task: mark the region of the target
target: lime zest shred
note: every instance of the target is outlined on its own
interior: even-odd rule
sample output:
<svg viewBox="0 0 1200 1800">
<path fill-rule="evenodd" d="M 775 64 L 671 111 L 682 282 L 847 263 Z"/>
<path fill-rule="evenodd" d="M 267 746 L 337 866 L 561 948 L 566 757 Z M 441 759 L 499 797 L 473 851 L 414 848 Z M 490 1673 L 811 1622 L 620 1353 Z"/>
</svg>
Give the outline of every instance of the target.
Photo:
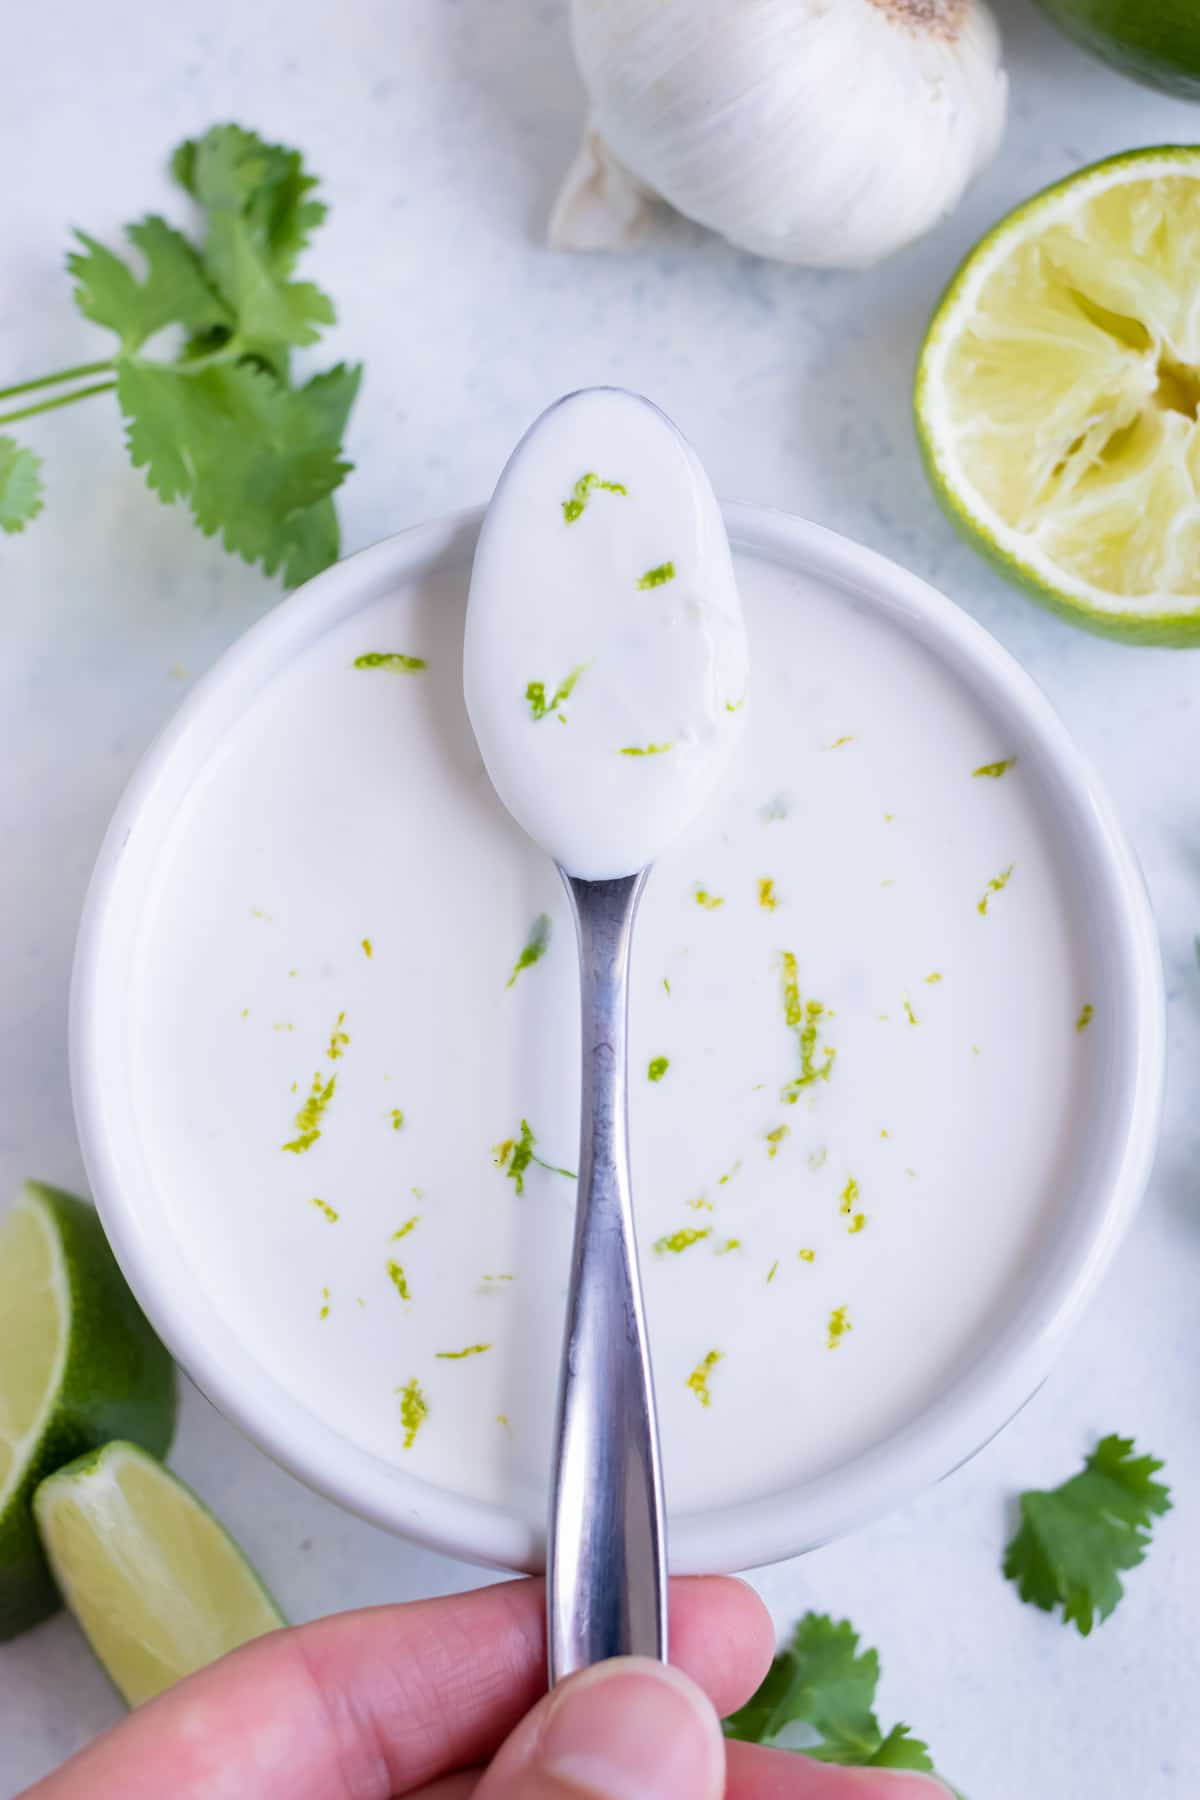
<svg viewBox="0 0 1200 1800">
<path fill-rule="evenodd" d="M 319 1311 L 319 1320 L 323 1321 L 329 1316 L 330 1308 L 330 1289 L 326 1286 L 321 1289 L 323 1302 Z"/>
<path fill-rule="evenodd" d="M 831 1350 L 836 1349 L 844 1338 L 853 1328 L 848 1316 L 848 1305 L 842 1305 L 831 1310 L 827 1326 L 827 1348 Z"/>
<path fill-rule="evenodd" d="M 785 1124 L 781 1124 L 764 1134 L 769 1147 L 767 1153 L 769 1161 L 775 1159 L 783 1142 L 790 1134 L 790 1128 Z"/>
<path fill-rule="evenodd" d="M 773 879 L 768 877 L 758 879 L 758 903 L 761 908 L 772 912 L 777 909 L 778 899 L 775 893 Z"/>
<path fill-rule="evenodd" d="M 725 1255 L 738 1250 L 742 1249 L 742 1240 L 739 1238 L 729 1238 L 719 1245 L 715 1247 L 715 1254 L 720 1255 Z"/>
<path fill-rule="evenodd" d="M 418 1433 L 429 1412 L 428 1403 L 417 1379 L 414 1377 L 395 1391 L 401 1395 L 400 1417 L 404 1432 L 403 1449 L 411 1449 Z"/>
<path fill-rule="evenodd" d="M 744 692 L 741 697 L 735 701 L 725 700 L 724 705 L 726 713 L 735 713 L 741 710 L 745 705 L 747 696 Z"/>
<path fill-rule="evenodd" d="M 798 1259 L 810 1264 L 815 1263 L 815 1250 L 811 1248 L 800 1248 L 797 1252 Z"/>
<path fill-rule="evenodd" d="M 1000 779 L 1017 761 L 1015 755 L 1001 760 L 984 764 L 975 768 L 972 772 L 974 778 Z"/>
<path fill-rule="evenodd" d="M 411 1295 L 405 1271 L 402 1265 L 395 1261 L 389 1259 L 386 1266 L 388 1275 L 402 1300 L 406 1302 L 411 1301 Z"/>
<path fill-rule="evenodd" d="M 693 890 L 695 902 L 705 910 L 713 911 L 725 904 L 724 898 L 711 893 L 698 883 Z"/>
<path fill-rule="evenodd" d="M 798 964 L 795 954 L 785 950 L 782 957 L 782 992 L 786 1025 L 795 1032 L 800 1052 L 801 1072 L 781 1091 L 781 1097 L 787 1104 L 795 1104 L 803 1090 L 821 1080 L 828 1080 L 834 1064 L 836 1052 L 826 1045 L 823 1050 L 824 1062 L 817 1066 L 817 1043 L 821 1020 L 828 1015 L 822 1002 L 812 999 L 802 1002 L 799 989 Z"/>
<path fill-rule="evenodd" d="M 906 1016 L 910 1025 L 917 1026 L 920 1022 L 914 1010 L 910 999 L 906 997 L 903 1004 Z"/>
<path fill-rule="evenodd" d="M 396 1230 L 392 1234 L 388 1241 L 393 1242 L 402 1239 L 413 1231 L 420 1221 L 420 1215 L 414 1215 L 406 1221 Z"/>
<path fill-rule="evenodd" d="M 426 659 L 398 652 L 376 652 L 363 653 L 354 659 L 353 667 L 357 669 L 375 669 L 384 668 L 405 673 L 416 673 L 426 670 L 428 666 Z"/>
<path fill-rule="evenodd" d="M 661 743 L 652 742 L 644 746 L 624 746 L 619 749 L 618 754 L 629 757 L 643 757 L 664 754 L 675 748 L 673 740 Z"/>
<path fill-rule="evenodd" d="M 552 932 L 552 921 L 549 915 L 543 912 L 538 915 L 531 928 L 529 936 L 514 965 L 505 987 L 511 989 L 523 971 L 534 966 L 547 951 Z"/>
<path fill-rule="evenodd" d="M 534 1149 L 537 1139 L 527 1121 L 523 1118 L 520 1122 L 520 1136 L 518 1140 L 508 1139 L 494 1146 L 492 1154 L 494 1165 L 505 1172 L 506 1176 L 512 1180 L 517 1194 L 524 1195 L 524 1175 L 531 1162 L 546 1170 L 573 1180 L 578 1179 L 575 1172 L 547 1163 L 535 1154 Z"/>
<path fill-rule="evenodd" d="M 550 700 L 546 700 L 545 684 L 541 681 L 532 681 L 527 684 L 525 698 L 535 722 L 540 721 L 552 713 L 556 713 L 561 704 L 571 697 L 578 680 L 590 665 L 586 663 L 577 666 L 559 683 Z M 564 715 L 559 714 L 560 719 L 565 721 Z"/>
<path fill-rule="evenodd" d="M 711 1404 L 708 1382 L 709 1376 L 723 1358 L 723 1353 L 716 1349 L 709 1351 L 688 1377 L 686 1385 L 696 1396 L 702 1406 L 708 1408 Z"/>
<path fill-rule="evenodd" d="M 986 890 L 977 904 L 977 911 L 982 917 L 988 913 L 990 900 L 992 896 L 1001 892 L 1007 885 L 1016 865 L 1011 863 L 1005 870 L 988 881 Z"/>
<path fill-rule="evenodd" d="M 852 734 L 839 736 L 829 747 L 830 750 L 835 750 L 840 747 L 854 742 L 855 738 Z"/>
<path fill-rule="evenodd" d="M 1075 1029 L 1078 1034 L 1086 1030 L 1094 1018 L 1095 1010 L 1094 1006 L 1090 1001 L 1083 1005 L 1075 1022 Z"/>
<path fill-rule="evenodd" d="M 839 1197 L 840 1211 L 843 1215 L 848 1216 L 853 1212 L 855 1203 L 858 1199 L 860 1191 L 857 1179 L 850 1175 Z"/>
<path fill-rule="evenodd" d="M 675 564 L 669 560 L 647 570 L 637 581 L 638 590 L 646 590 L 656 588 L 674 579 L 676 575 Z"/>
<path fill-rule="evenodd" d="M 340 1215 L 338 1211 L 321 1198 L 313 1197 L 310 1201 L 310 1205 L 319 1211 L 329 1224 L 338 1222 Z"/>
<path fill-rule="evenodd" d="M 927 985 L 939 985 L 943 980 L 943 974 L 939 971 L 932 971 L 924 978 Z"/>
<path fill-rule="evenodd" d="M 370 937 L 364 937 L 361 941 L 361 947 L 367 959 L 370 960 L 373 956 L 373 946 Z"/>
<path fill-rule="evenodd" d="M 593 490 L 605 491 L 627 497 L 627 489 L 622 483 L 603 480 L 594 472 L 587 472 L 574 483 L 570 497 L 561 504 L 565 522 L 569 524 L 574 522 L 584 513 Z"/>
<path fill-rule="evenodd" d="M 863 1212 L 859 1212 L 854 1214 L 847 1228 L 850 1235 L 858 1234 L 865 1226 L 867 1222 L 867 1215 Z"/>
<path fill-rule="evenodd" d="M 405 1121 L 405 1114 L 401 1108 L 391 1108 L 390 1113 L 391 1125 L 394 1132 L 398 1132 L 403 1128 Z"/>
<path fill-rule="evenodd" d="M 653 1246 L 654 1252 L 659 1255 L 668 1253 L 680 1254 L 712 1235 L 712 1227 L 683 1227 L 656 1240 Z"/>
<path fill-rule="evenodd" d="M 284 1151 L 296 1154 L 306 1153 L 320 1137 L 324 1115 L 334 1096 L 337 1076 L 332 1074 L 325 1083 L 319 1070 L 314 1076 L 310 1093 L 295 1116 L 297 1137 L 281 1146 Z"/>
<path fill-rule="evenodd" d="M 331 1033 L 330 1041 L 326 1053 L 329 1060 L 336 1061 L 343 1055 L 350 1042 L 349 1035 L 342 1029 L 345 1019 L 345 1012 L 340 1012 Z"/>
<path fill-rule="evenodd" d="M 687 1201 L 685 1205 L 694 1210 L 712 1212 L 715 1205 L 703 1194 Z"/>
<path fill-rule="evenodd" d="M 770 1284 L 774 1279 L 779 1267 L 779 1259 L 776 1259 L 772 1264 L 766 1278 L 766 1284 Z"/>
<path fill-rule="evenodd" d="M 490 1350 L 492 1346 L 490 1343 L 476 1343 L 452 1352 L 435 1352 L 436 1360 L 460 1360 L 484 1353 Z"/>
<path fill-rule="evenodd" d="M 740 1170 L 742 1166 L 742 1159 L 738 1158 L 728 1171 L 721 1176 L 718 1180 L 718 1185 L 727 1185 L 736 1175 Z"/>
<path fill-rule="evenodd" d="M 649 1080 L 654 1083 L 660 1082 L 670 1066 L 669 1058 L 660 1054 L 649 1061 L 647 1073 Z"/>
<path fill-rule="evenodd" d="M 508 1432 L 511 1437 L 512 1434 L 512 1428 L 507 1414 L 498 1414 L 495 1421 L 504 1428 Z"/>
<path fill-rule="evenodd" d="M 669 978 L 663 976 L 663 987 L 669 998 L 671 995 L 671 987 Z"/>
</svg>

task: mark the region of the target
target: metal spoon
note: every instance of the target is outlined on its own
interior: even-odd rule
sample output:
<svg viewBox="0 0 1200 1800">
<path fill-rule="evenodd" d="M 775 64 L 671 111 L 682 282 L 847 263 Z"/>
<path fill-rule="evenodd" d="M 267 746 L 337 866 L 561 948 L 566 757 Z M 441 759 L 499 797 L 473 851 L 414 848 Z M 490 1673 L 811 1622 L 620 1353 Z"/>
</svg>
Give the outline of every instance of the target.
<svg viewBox="0 0 1200 1800">
<path fill-rule="evenodd" d="M 583 1667 L 618 1654 L 667 1657 L 667 1568 L 665 1513 L 657 1420 L 635 1240 L 628 1154 L 627 1101 L 628 976 L 633 922 L 649 870 L 605 881 L 585 881 L 560 870 L 573 907 L 580 956 L 582 1032 L 582 1099 L 577 1216 L 568 1298 L 547 1556 L 548 1651 L 551 1683 Z"/>
</svg>

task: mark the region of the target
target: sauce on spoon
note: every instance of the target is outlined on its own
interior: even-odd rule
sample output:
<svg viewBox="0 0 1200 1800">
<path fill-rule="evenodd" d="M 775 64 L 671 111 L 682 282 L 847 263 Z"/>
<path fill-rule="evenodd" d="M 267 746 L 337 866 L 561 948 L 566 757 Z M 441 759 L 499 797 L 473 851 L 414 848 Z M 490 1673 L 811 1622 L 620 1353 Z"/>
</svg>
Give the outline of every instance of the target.
<svg viewBox="0 0 1200 1800">
<path fill-rule="evenodd" d="M 688 443 L 660 410 L 642 397 L 610 387 L 572 393 L 544 412 L 521 440 L 501 476 L 481 532 L 470 586 L 464 658 L 464 690 L 472 725 L 493 785 L 513 817 L 568 873 L 593 881 L 644 868 L 702 809 L 730 760 L 744 722 L 747 694 L 747 642 L 724 524 L 708 478 Z"/>
</svg>

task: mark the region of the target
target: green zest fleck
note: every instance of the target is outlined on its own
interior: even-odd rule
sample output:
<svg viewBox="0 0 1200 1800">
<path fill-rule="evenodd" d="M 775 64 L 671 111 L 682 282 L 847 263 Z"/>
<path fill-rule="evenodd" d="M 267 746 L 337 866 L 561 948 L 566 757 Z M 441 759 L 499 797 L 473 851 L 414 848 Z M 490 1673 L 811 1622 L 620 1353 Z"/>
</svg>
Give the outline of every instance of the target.
<svg viewBox="0 0 1200 1800">
<path fill-rule="evenodd" d="M 973 778 L 981 778 L 1000 779 L 1017 761 L 1016 756 L 998 761 L 981 765 L 973 770 Z"/>
<path fill-rule="evenodd" d="M 711 1236 L 711 1227 L 696 1228 L 684 1227 L 655 1241 L 653 1248 L 656 1254 L 674 1253 L 679 1254 Z"/>
<path fill-rule="evenodd" d="M 716 1247 L 715 1253 L 718 1255 L 724 1255 L 737 1250 L 741 1249 L 741 1240 L 738 1238 L 729 1238 L 722 1244 Z"/>
<path fill-rule="evenodd" d="M 402 1300 L 411 1301 L 411 1295 L 406 1276 L 403 1266 L 390 1259 L 387 1264 L 387 1273 Z"/>
<path fill-rule="evenodd" d="M 385 668 L 406 673 L 414 673 L 424 671 L 428 666 L 425 659 L 398 652 L 367 652 L 355 658 L 353 666 L 357 669 L 372 669 Z"/>
<path fill-rule="evenodd" d="M 847 1229 L 850 1235 L 858 1234 L 865 1226 L 867 1222 L 867 1218 L 866 1214 L 861 1212 L 854 1214 Z"/>
<path fill-rule="evenodd" d="M 671 987 L 669 978 L 665 977 L 663 979 L 663 987 L 669 998 L 671 995 Z"/>
<path fill-rule="evenodd" d="M 687 1378 L 687 1386 L 697 1397 L 701 1405 L 707 1408 L 711 1405 L 711 1398 L 708 1387 L 708 1377 L 722 1359 L 723 1353 L 715 1349 L 708 1353 Z"/>
<path fill-rule="evenodd" d="M 630 757 L 641 757 L 664 754 L 674 749 L 674 743 L 669 741 L 664 743 L 650 743 L 644 746 L 626 746 L 619 749 L 619 754 Z"/>
<path fill-rule="evenodd" d="M 350 1038 L 342 1028 L 345 1018 L 345 1012 L 338 1014 L 326 1053 L 330 1061 L 335 1061 L 339 1059 L 350 1042 Z"/>
<path fill-rule="evenodd" d="M 853 1211 L 854 1205 L 859 1197 L 859 1185 L 856 1179 L 851 1175 L 840 1195 L 840 1210 L 843 1215 L 849 1215 Z"/>
<path fill-rule="evenodd" d="M 988 881 L 987 889 L 977 905 L 977 910 L 980 915 L 986 915 L 989 909 L 989 903 L 992 896 L 1002 891 L 1006 887 L 1016 865 L 1010 864 L 1001 874 Z"/>
<path fill-rule="evenodd" d="M 337 1210 L 322 1199 L 315 1197 L 311 1199 L 310 1204 L 319 1211 L 328 1222 L 333 1223 L 338 1222 L 340 1216 Z"/>
<path fill-rule="evenodd" d="M 774 1279 L 779 1267 L 779 1261 L 777 1258 L 772 1264 L 766 1278 L 766 1283 L 769 1285 Z"/>
<path fill-rule="evenodd" d="M 399 1108 L 393 1108 L 390 1112 L 391 1123 L 393 1131 L 399 1132 L 403 1127 L 405 1122 L 405 1116 L 403 1110 Z"/>
<path fill-rule="evenodd" d="M 285 1151 L 297 1154 L 307 1152 L 321 1135 L 321 1125 L 324 1114 L 334 1095 L 336 1084 L 336 1076 L 332 1074 L 324 1084 L 318 1071 L 314 1076 L 310 1094 L 294 1118 L 298 1136 L 281 1147 Z"/>
<path fill-rule="evenodd" d="M 937 971 L 933 971 L 925 977 L 926 984 L 931 985 L 936 985 L 941 983 L 943 979 L 941 972 Z"/>
<path fill-rule="evenodd" d="M 914 1026 L 918 1025 L 920 1022 L 913 1008 L 910 1000 L 907 997 L 903 1003 L 906 1016 L 909 1023 Z"/>
<path fill-rule="evenodd" d="M 428 1415 L 429 1409 L 427 1401 L 415 1376 L 401 1388 L 396 1390 L 401 1396 L 401 1422 L 404 1432 L 403 1448 L 407 1450 L 412 1447 L 418 1432 Z"/>
<path fill-rule="evenodd" d="M 658 587 L 674 579 L 676 574 L 675 567 L 673 561 L 667 561 L 648 570 L 638 579 L 637 586 L 638 590 L 646 590 Z"/>
<path fill-rule="evenodd" d="M 725 1185 L 729 1183 L 742 1167 L 742 1160 L 739 1158 L 730 1169 L 719 1178 L 718 1185 Z"/>
<path fill-rule="evenodd" d="M 595 472 L 587 472 L 574 483 L 570 498 L 562 503 L 562 510 L 566 524 L 574 522 L 583 514 L 593 490 L 605 491 L 627 497 L 627 490 L 624 484 L 602 480 Z"/>
<path fill-rule="evenodd" d="M 1094 1006 L 1090 1002 L 1083 1005 L 1075 1023 L 1076 1031 L 1082 1033 L 1090 1024 L 1094 1016 Z"/>
<path fill-rule="evenodd" d="M 518 1195 L 524 1195 L 524 1175 L 531 1162 L 550 1172 L 559 1174 L 569 1179 L 577 1179 L 575 1172 L 549 1164 L 535 1154 L 533 1146 L 538 1142 L 527 1121 L 523 1119 L 520 1125 L 520 1140 L 507 1139 L 493 1148 L 493 1160 L 496 1167 L 502 1169 L 513 1182 Z"/>
<path fill-rule="evenodd" d="M 789 1127 L 785 1124 L 781 1124 L 765 1134 L 768 1145 L 768 1159 L 774 1159 L 777 1155 L 780 1147 L 785 1138 L 789 1135 Z"/>
<path fill-rule="evenodd" d="M 389 1241 L 396 1241 L 402 1239 L 413 1231 L 419 1222 L 420 1215 L 414 1215 L 393 1233 Z"/>
<path fill-rule="evenodd" d="M 319 1311 L 319 1319 L 322 1321 L 328 1317 L 330 1309 L 330 1291 L 328 1287 L 323 1287 L 322 1290 L 323 1303 Z"/>
<path fill-rule="evenodd" d="M 460 1360 L 487 1352 L 492 1347 L 490 1343 L 479 1343 L 464 1347 L 463 1349 L 451 1352 L 441 1352 L 435 1353 L 437 1360 Z"/>
<path fill-rule="evenodd" d="M 697 885 L 694 890 L 694 897 L 697 904 L 704 909 L 712 911 L 724 905 L 724 898 L 711 893 L 702 886 Z"/>
<path fill-rule="evenodd" d="M 658 1082 L 663 1078 L 669 1067 L 669 1059 L 664 1056 L 657 1056 L 651 1060 L 648 1066 L 648 1079 L 652 1082 Z"/>
<path fill-rule="evenodd" d="M 713 1203 L 702 1194 L 686 1202 L 687 1206 L 692 1210 L 712 1212 L 714 1208 Z M 722 1181 L 728 1178 L 723 1177 Z"/>
<path fill-rule="evenodd" d="M 854 735 L 843 735 L 838 738 L 830 745 L 830 749 L 833 750 L 855 741 Z"/>
<path fill-rule="evenodd" d="M 823 1003 L 812 999 L 802 1004 L 799 988 L 797 959 L 792 952 L 784 952 L 782 986 L 786 1024 L 796 1033 L 801 1059 L 801 1073 L 782 1090 L 781 1097 L 789 1104 L 795 1104 L 801 1091 L 819 1080 L 828 1080 L 835 1060 L 835 1052 L 826 1046 L 823 1064 L 819 1068 L 816 1062 L 818 1034 L 821 1020 L 827 1014 Z"/>
<path fill-rule="evenodd" d="M 514 966 L 506 986 L 510 989 L 524 970 L 535 965 L 545 953 L 549 944 L 552 930 L 552 921 L 548 914 L 543 913 L 538 915 L 531 929 L 529 937 Z"/>
<path fill-rule="evenodd" d="M 556 688 L 551 699 L 546 701 L 545 683 L 531 680 L 525 691 L 525 700 L 529 704 L 533 720 L 540 721 L 558 709 L 571 695 L 579 678 L 589 665 L 583 664 L 573 669 Z"/>
<path fill-rule="evenodd" d="M 774 882 L 772 878 L 760 878 L 758 882 L 758 903 L 761 908 L 770 911 L 776 910 L 778 901 L 774 891 Z"/>
<path fill-rule="evenodd" d="M 808 1248 L 800 1248 L 797 1253 L 798 1259 L 810 1264 L 815 1263 L 815 1250 Z"/>
<path fill-rule="evenodd" d="M 854 1329 L 848 1318 L 848 1306 L 844 1305 L 831 1310 L 827 1326 L 827 1348 L 832 1350 L 837 1348 L 847 1333 Z"/>
<path fill-rule="evenodd" d="M 370 938 L 364 937 L 361 941 L 361 948 L 369 961 L 373 955 L 373 946 Z"/>
<path fill-rule="evenodd" d="M 726 712 L 731 713 L 736 713 L 745 705 L 746 697 L 744 693 L 738 700 L 734 701 L 727 700 L 724 704 Z"/>
</svg>

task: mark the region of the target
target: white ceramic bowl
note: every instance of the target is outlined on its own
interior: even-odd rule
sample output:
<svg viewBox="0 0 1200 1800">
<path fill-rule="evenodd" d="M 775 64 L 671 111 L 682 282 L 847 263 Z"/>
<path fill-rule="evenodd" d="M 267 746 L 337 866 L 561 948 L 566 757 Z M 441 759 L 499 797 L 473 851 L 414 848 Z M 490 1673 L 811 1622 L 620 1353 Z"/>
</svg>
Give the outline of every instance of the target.
<svg viewBox="0 0 1200 1800">
<path fill-rule="evenodd" d="M 1033 1393 L 1094 1290 L 1136 1208 L 1150 1169 L 1160 1106 L 1163 1062 L 1163 993 L 1156 937 L 1142 878 L 1103 793 L 1045 698 L 1021 668 L 970 618 L 919 579 L 837 535 L 792 517 L 748 506 L 729 506 L 727 520 L 734 545 L 818 577 L 857 598 L 932 651 L 990 708 L 1033 771 L 1058 840 L 1088 898 L 1093 1000 L 1107 1022 L 1091 1107 L 1058 1231 L 986 1347 L 912 1424 L 848 1463 L 798 1487 L 731 1507 L 688 1513 L 672 1522 L 672 1563 L 683 1571 L 734 1570 L 782 1558 L 847 1531 L 940 1478 L 982 1446 Z M 188 789 L 223 737 L 281 667 L 331 627 L 415 574 L 468 561 L 482 514 L 475 511 L 410 530 L 330 569 L 247 633 L 196 688 L 141 763 L 114 817 L 93 876 L 78 943 L 71 1008 L 72 1083 L 79 1133 L 92 1188 L 113 1248 L 139 1301 L 178 1360 L 212 1401 L 281 1464 L 316 1489 L 384 1527 L 467 1559 L 527 1570 L 540 1567 L 544 1538 L 528 1519 L 436 1488 L 350 1442 L 310 1413 L 243 1352 L 187 1266 L 147 1174 L 132 1106 L 126 1007 L 134 949 L 157 853 Z"/>
</svg>

